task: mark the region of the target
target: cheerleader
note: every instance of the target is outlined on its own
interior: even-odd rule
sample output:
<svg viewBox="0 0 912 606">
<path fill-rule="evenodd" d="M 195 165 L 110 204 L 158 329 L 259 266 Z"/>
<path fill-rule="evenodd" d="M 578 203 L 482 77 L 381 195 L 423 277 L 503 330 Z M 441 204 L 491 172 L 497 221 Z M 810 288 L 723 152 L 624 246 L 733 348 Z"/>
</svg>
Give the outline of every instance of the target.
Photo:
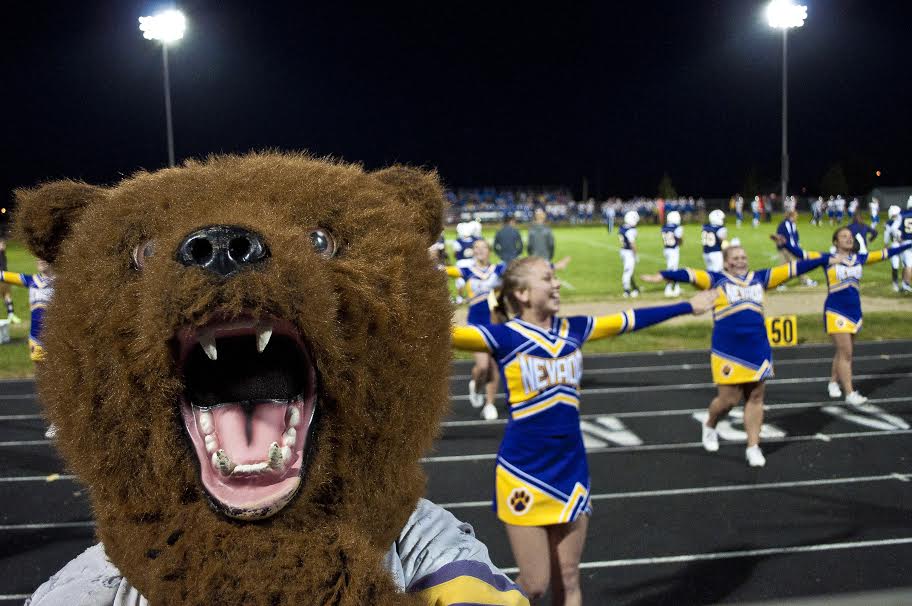
<svg viewBox="0 0 912 606">
<path fill-rule="evenodd" d="M 31 361 L 36 362 L 44 361 L 45 355 L 41 333 L 45 310 L 53 294 L 53 274 L 50 268 L 50 264 L 40 258 L 37 262 L 38 274 L 23 274 L 4 271 L 0 271 L 0 283 L 25 287 L 29 288 L 29 300 L 31 311 L 30 333 L 28 341 Z"/>
<path fill-rule="evenodd" d="M 912 248 L 912 242 L 893 247 L 865 253 L 859 253 L 859 242 L 848 227 L 840 227 L 834 232 L 832 242 L 841 261 L 829 266 L 825 273 L 829 292 L 824 303 L 824 328 L 833 341 L 835 348 L 828 391 L 830 398 L 839 398 L 845 393 L 845 403 L 858 406 L 867 402 L 867 398 L 854 389 L 852 381 L 852 361 L 855 338 L 862 325 L 862 314 L 859 288 L 864 265 L 880 262 Z M 789 251 L 799 258 L 812 259 L 827 255 L 817 252 L 807 252 L 795 246 L 790 246 Z"/>
<path fill-rule="evenodd" d="M 641 308 L 602 317 L 558 317 L 561 286 L 550 264 L 540 257 L 527 257 L 513 262 L 503 275 L 500 303 L 517 317 L 502 324 L 461 326 L 453 328 L 453 346 L 460 349 L 494 354 L 507 394 L 509 419 L 496 461 L 494 510 L 505 526 L 519 570 L 517 582 L 532 602 L 543 595 L 551 584 L 553 604 L 582 604 L 579 583 L 579 563 L 591 510 L 589 477 L 579 418 L 579 393 L 582 374 L 582 348 L 585 342 L 641 329 L 678 315 L 704 313 L 712 306 L 716 293 L 701 293 L 688 302 L 652 308 Z"/>
<path fill-rule="evenodd" d="M 711 354 L 710 358 L 713 380 L 718 389 L 717 396 L 710 402 L 708 419 L 704 425 L 702 441 L 705 449 L 711 452 L 717 451 L 719 447 L 716 425 L 737 404 L 744 398 L 744 423 L 748 438 L 745 456 L 749 466 L 758 467 L 765 465 L 765 458 L 759 446 L 760 431 L 763 419 L 764 381 L 774 375 L 771 349 L 767 336 L 763 312 L 763 298 L 765 290 L 776 287 L 790 279 L 821 266 L 829 261 L 828 254 L 814 260 L 794 262 L 767 269 L 750 271 L 746 252 L 741 246 L 733 245 L 724 250 L 724 272 L 719 272 L 685 269 L 641 276 L 645 282 L 659 283 L 663 280 L 693 283 L 697 288 L 718 290 L 719 296 L 715 303 Z"/>
<path fill-rule="evenodd" d="M 469 305 L 467 322 L 471 325 L 488 325 L 492 323 L 490 306 L 488 300 L 492 292 L 499 287 L 505 268 L 505 263 L 490 264 L 490 247 L 485 239 L 477 239 L 472 245 L 471 255 L 472 263 L 459 266 L 446 266 L 447 276 L 463 280 Z M 481 409 L 481 417 L 487 420 L 497 419 L 498 414 L 495 404 L 498 378 L 491 355 L 486 351 L 474 352 L 474 363 L 468 388 L 470 402 L 473 407 Z"/>
</svg>

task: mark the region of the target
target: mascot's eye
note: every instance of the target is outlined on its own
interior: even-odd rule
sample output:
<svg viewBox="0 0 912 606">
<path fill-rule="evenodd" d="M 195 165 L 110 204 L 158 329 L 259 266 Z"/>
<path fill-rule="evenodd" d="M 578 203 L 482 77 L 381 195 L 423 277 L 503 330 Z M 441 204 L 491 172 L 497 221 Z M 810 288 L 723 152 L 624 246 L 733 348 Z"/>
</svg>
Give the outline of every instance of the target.
<svg viewBox="0 0 912 606">
<path fill-rule="evenodd" d="M 154 255 L 155 251 L 155 243 L 151 239 L 136 246 L 133 251 L 132 256 L 134 267 L 139 270 L 143 269 L 146 261 L 150 257 Z"/>
<path fill-rule="evenodd" d="M 321 227 L 310 231 L 309 236 L 310 241 L 316 253 L 325 257 L 333 257 L 337 251 L 337 246 L 334 238 L 331 233 Z"/>
</svg>

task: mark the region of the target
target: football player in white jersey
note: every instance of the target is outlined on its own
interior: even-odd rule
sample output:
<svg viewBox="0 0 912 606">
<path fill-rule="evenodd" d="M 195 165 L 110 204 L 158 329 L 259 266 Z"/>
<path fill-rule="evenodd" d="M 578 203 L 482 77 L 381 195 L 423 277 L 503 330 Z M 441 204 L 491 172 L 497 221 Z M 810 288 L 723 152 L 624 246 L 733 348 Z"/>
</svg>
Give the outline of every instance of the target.
<svg viewBox="0 0 912 606">
<path fill-rule="evenodd" d="M 623 266 L 622 275 L 622 284 L 624 291 L 624 297 L 631 297 L 636 298 L 639 294 L 636 284 L 633 278 L 634 274 L 637 257 L 636 237 L 637 233 L 636 226 L 639 221 L 639 215 L 637 211 L 630 210 L 624 214 L 623 224 L 619 231 L 620 247 L 620 254 Z"/>
<path fill-rule="evenodd" d="M 663 243 L 663 253 L 666 260 L 666 269 L 670 271 L 678 269 L 680 260 L 680 247 L 683 242 L 683 228 L 681 225 L 681 214 L 677 211 L 672 211 L 667 214 L 666 222 L 661 231 Z M 680 296 L 680 286 L 675 282 L 667 282 L 665 289 L 665 297 L 675 297 Z"/>
<path fill-rule="evenodd" d="M 721 272 L 723 268 L 723 255 L 722 251 L 725 246 L 727 238 L 727 230 L 724 226 L 725 220 L 725 213 L 721 210 L 718 209 L 711 211 L 708 218 L 709 222 L 703 226 L 701 237 L 704 261 L 707 271 Z"/>
<path fill-rule="evenodd" d="M 884 237 L 885 243 L 891 248 L 897 247 L 901 245 L 902 234 L 900 228 L 901 216 L 901 208 L 896 205 L 891 205 L 888 209 L 888 218 L 885 226 Z M 900 292 L 900 280 L 901 254 L 890 257 L 893 291 Z"/>
</svg>

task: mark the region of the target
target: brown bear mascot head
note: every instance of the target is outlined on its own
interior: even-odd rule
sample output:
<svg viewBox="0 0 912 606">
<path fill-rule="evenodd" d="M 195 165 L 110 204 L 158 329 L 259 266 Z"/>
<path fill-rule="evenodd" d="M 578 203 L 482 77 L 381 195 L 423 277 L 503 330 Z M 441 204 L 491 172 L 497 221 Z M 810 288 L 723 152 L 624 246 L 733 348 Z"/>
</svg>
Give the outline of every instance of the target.
<svg viewBox="0 0 912 606">
<path fill-rule="evenodd" d="M 58 431 L 57 446 L 90 491 L 99 535 L 113 564 L 153 604 L 401 604 L 415 599 L 398 592 L 380 563 L 425 489 L 419 458 L 430 446 L 446 406 L 450 311 L 443 276 L 428 260 L 427 247 L 441 230 L 442 196 L 437 175 L 399 166 L 371 173 L 357 166 L 281 152 L 219 157 L 153 173 L 141 172 L 108 189 L 65 180 L 18 192 L 18 232 L 34 254 L 52 263 L 57 277 L 44 334 L 48 359 L 38 371 L 39 395 Z"/>
</svg>

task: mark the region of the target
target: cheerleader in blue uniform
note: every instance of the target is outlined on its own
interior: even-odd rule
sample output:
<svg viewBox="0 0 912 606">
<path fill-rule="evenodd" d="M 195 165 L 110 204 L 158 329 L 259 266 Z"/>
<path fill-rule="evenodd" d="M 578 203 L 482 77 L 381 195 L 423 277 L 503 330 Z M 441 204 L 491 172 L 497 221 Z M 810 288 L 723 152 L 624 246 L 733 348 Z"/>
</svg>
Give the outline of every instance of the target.
<svg viewBox="0 0 912 606">
<path fill-rule="evenodd" d="M 538 257 L 528 257 L 513 262 L 503 275 L 500 305 L 518 315 L 502 324 L 460 326 L 453 329 L 454 348 L 492 354 L 497 363 L 507 396 L 509 419 L 496 462 L 494 510 L 505 526 L 520 573 L 517 582 L 533 602 L 551 586 L 554 604 L 580 604 L 579 563 L 587 526 L 587 516 L 591 513 L 589 476 L 580 425 L 579 410 L 580 383 L 583 370 L 581 349 L 587 341 L 638 330 L 678 315 L 709 311 L 716 293 L 701 293 L 688 302 L 659 307 L 637 309 L 602 317 L 559 317 L 560 284 L 550 263 Z"/>
<path fill-rule="evenodd" d="M 880 262 L 912 248 L 912 241 L 898 246 L 859 254 L 860 244 L 848 227 L 840 227 L 834 233 L 832 241 L 837 253 L 843 257 L 841 261 L 828 267 L 825 273 L 828 286 L 828 294 L 824 304 L 824 330 L 831 336 L 835 349 L 828 391 L 831 398 L 840 398 L 845 393 L 845 403 L 858 406 L 867 402 L 867 398 L 854 389 L 852 378 L 852 361 L 855 338 L 862 325 L 862 313 L 859 287 L 864 265 Z M 790 252 L 798 258 L 813 259 L 825 256 L 825 253 L 806 251 L 797 246 L 786 243 Z"/>
<path fill-rule="evenodd" d="M 500 286 L 502 276 L 505 270 L 504 262 L 496 264 L 490 264 L 490 248 L 486 240 L 478 239 L 472 245 L 472 255 L 473 263 L 459 266 L 446 266 L 446 272 L 449 277 L 463 280 L 469 307 L 467 321 L 471 325 L 488 325 L 492 323 L 490 307 L 488 299 L 492 292 Z M 498 415 L 495 402 L 497 387 L 497 375 L 490 353 L 483 351 L 474 353 L 474 363 L 469 384 L 469 399 L 472 406 L 481 409 L 481 417 L 487 420 L 495 420 Z"/>
<path fill-rule="evenodd" d="M 741 246 L 730 246 L 724 250 L 724 271 L 719 272 L 685 269 L 641 276 L 644 281 L 658 283 L 664 280 L 690 283 L 701 289 L 716 289 L 719 293 L 713 314 L 714 324 L 712 335 L 711 364 L 713 380 L 718 388 L 717 396 L 710 402 L 708 419 L 704 425 L 702 441 L 705 449 L 711 452 L 717 451 L 719 447 L 716 425 L 737 404 L 744 398 L 744 423 L 748 438 L 745 455 L 749 465 L 756 467 L 765 465 L 765 458 L 759 446 L 760 432 L 763 420 L 764 381 L 773 375 L 773 363 L 771 350 L 766 331 L 763 310 L 763 299 L 765 291 L 829 262 L 829 254 L 813 260 L 795 262 L 756 271 L 750 271 L 746 252 Z"/>
</svg>

